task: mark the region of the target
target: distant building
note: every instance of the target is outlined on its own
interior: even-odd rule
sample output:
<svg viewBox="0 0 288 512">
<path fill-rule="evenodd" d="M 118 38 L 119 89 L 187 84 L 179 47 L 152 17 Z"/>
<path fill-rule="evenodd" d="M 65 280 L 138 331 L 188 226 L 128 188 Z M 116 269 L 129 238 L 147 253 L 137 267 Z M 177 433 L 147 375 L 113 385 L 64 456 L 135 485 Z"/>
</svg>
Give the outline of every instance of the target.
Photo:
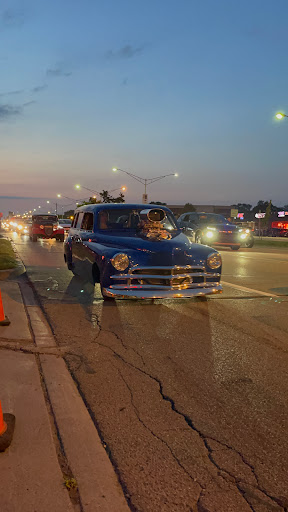
<svg viewBox="0 0 288 512">
<path fill-rule="evenodd" d="M 197 212 L 213 213 L 218 214 L 224 215 L 226 218 L 231 216 L 231 210 L 232 206 L 230 205 L 225 206 L 213 205 L 199 205 L 193 204 L 193 205 Z M 180 215 L 183 213 L 184 205 L 168 205 L 168 208 L 176 215 Z"/>
</svg>

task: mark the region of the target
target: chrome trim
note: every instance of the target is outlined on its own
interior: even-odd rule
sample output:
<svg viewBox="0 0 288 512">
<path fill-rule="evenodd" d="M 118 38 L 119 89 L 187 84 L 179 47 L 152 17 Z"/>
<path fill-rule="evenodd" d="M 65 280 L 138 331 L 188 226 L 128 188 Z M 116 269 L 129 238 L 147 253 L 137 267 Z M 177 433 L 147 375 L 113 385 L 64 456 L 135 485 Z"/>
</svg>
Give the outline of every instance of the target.
<svg viewBox="0 0 288 512">
<path fill-rule="evenodd" d="M 179 289 L 180 290 L 186 289 L 205 288 L 218 286 L 219 282 L 214 282 L 210 283 L 191 283 L 188 285 L 185 284 L 177 286 L 172 286 L 170 287 L 162 285 L 156 285 L 152 284 L 152 285 L 147 284 L 139 285 L 131 285 L 130 284 L 129 289 L 144 289 L 155 290 L 153 289 L 161 290 L 165 290 L 170 289 L 175 290 Z M 126 284 L 117 284 L 109 286 L 109 289 L 122 290 L 126 290 L 128 289 Z"/>
<path fill-rule="evenodd" d="M 132 279 L 136 280 L 137 279 L 165 279 L 169 280 L 177 278 L 186 278 L 203 277 L 210 278 L 220 277 L 220 273 L 213 273 L 195 272 L 197 273 L 179 274 L 169 274 L 171 275 L 161 274 L 158 275 L 154 274 L 119 274 L 110 276 L 112 280 L 113 279 L 117 280 Z"/>
<path fill-rule="evenodd" d="M 158 290 L 134 289 L 114 289 L 106 288 L 102 289 L 103 296 L 114 298 L 132 298 L 151 299 L 186 298 L 190 298 L 200 296 L 204 296 L 223 292 L 222 291 L 222 287 L 219 283 L 216 287 L 212 287 L 204 289 L 196 289 L 172 290 L 174 289 Z"/>
<path fill-rule="evenodd" d="M 186 297 L 192 297 L 196 295 L 203 295 L 221 292 L 222 288 L 219 282 L 221 274 L 217 272 L 208 272 L 204 266 L 197 265 L 189 266 L 171 266 L 131 267 L 126 273 L 113 274 L 110 278 L 112 284 L 103 290 L 103 294 L 107 296 L 114 297 L 164 298 L 181 296 Z M 210 279 L 214 279 L 213 283 Z"/>
</svg>

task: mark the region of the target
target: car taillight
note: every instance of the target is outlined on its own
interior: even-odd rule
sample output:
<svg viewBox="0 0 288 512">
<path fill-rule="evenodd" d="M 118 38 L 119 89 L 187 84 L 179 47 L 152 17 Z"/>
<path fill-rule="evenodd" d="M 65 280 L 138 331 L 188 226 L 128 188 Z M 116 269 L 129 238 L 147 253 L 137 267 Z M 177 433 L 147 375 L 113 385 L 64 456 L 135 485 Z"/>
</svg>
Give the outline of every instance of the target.
<svg viewBox="0 0 288 512">
<path fill-rule="evenodd" d="M 40 225 L 40 229 L 44 229 L 44 226 L 42 225 Z"/>
</svg>

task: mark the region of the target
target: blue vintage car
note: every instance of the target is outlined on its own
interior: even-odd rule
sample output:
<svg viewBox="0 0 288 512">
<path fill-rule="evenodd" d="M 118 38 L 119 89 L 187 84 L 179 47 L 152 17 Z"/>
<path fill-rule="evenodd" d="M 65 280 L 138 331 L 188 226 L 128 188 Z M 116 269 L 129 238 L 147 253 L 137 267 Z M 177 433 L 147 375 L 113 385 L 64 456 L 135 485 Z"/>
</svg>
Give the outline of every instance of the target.
<svg viewBox="0 0 288 512">
<path fill-rule="evenodd" d="M 136 204 L 112 204 L 83 205 L 75 211 L 74 219 L 64 246 L 64 257 L 68 267 L 74 274 L 100 284 L 103 298 L 155 298 L 192 297 L 218 293 L 223 290 L 220 284 L 221 270 L 221 256 L 217 251 L 209 247 L 191 243 L 180 229 L 174 216 L 170 210 L 163 206 Z"/>
</svg>

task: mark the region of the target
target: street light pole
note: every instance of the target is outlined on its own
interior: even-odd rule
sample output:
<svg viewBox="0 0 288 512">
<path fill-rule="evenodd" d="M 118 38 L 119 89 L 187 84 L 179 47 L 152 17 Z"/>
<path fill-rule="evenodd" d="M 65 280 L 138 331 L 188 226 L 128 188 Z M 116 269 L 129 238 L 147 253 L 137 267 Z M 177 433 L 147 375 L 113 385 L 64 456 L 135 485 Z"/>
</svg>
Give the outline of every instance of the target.
<svg viewBox="0 0 288 512">
<path fill-rule="evenodd" d="M 176 177 L 179 175 L 176 173 L 171 173 L 153 178 L 143 178 L 138 176 L 134 174 L 119 168 L 114 168 L 112 169 L 114 172 L 118 171 L 122 172 L 128 175 L 137 181 L 144 185 L 144 191 L 143 198 L 142 200 L 144 204 L 148 202 L 147 190 L 147 186 L 155 182 L 163 179 L 169 176 L 173 176 Z"/>
</svg>

